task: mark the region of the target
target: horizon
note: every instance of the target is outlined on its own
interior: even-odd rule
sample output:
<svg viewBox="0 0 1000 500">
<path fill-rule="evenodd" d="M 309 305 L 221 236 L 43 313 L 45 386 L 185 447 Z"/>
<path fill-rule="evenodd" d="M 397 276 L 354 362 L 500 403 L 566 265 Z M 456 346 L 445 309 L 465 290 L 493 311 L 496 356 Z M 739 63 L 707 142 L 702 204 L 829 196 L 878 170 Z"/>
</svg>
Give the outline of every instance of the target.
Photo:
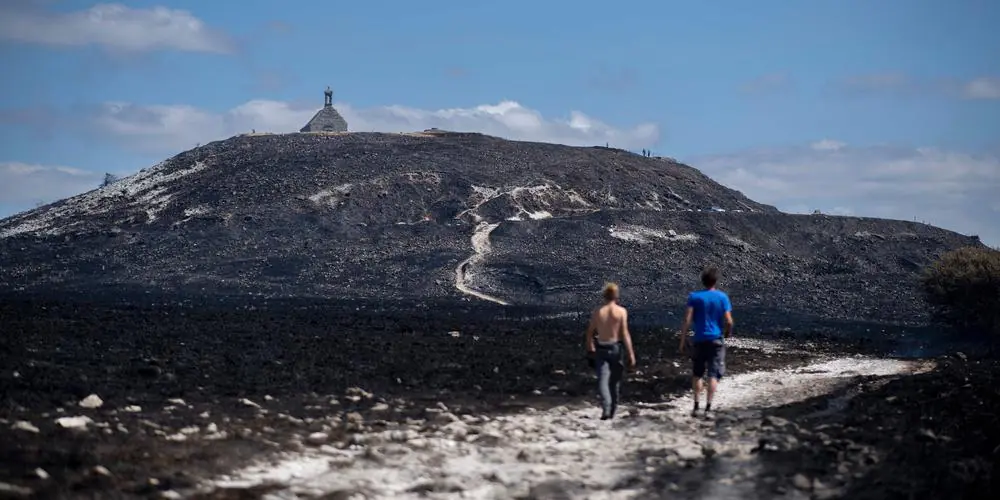
<svg viewBox="0 0 1000 500">
<path fill-rule="evenodd" d="M 107 4 L 74 0 L 13 0 L 0 7 L 0 49 L 11 75 L 0 84 L 0 123 L 4 152 L 0 157 L 0 219 L 97 188 L 106 173 L 125 177 L 197 145 L 242 134 L 298 131 L 322 106 L 325 87 L 333 88 L 333 104 L 355 132 L 418 132 L 429 128 L 575 146 L 607 146 L 672 158 L 749 197 L 787 213 L 845 215 L 920 222 L 975 236 L 992 248 L 1000 244 L 1000 62 L 988 47 L 1000 46 L 1000 5 L 969 1 L 943 4 L 926 0 L 889 0 L 876 6 L 857 0 L 803 4 L 764 0 L 749 13 L 733 0 L 704 5 L 625 2 L 612 6 L 585 0 L 572 13 L 516 0 L 502 5 L 450 6 L 397 2 L 336 6 L 322 2 L 300 2 L 280 9 L 249 1 L 237 9 L 185 0 Z"/>
</svg>

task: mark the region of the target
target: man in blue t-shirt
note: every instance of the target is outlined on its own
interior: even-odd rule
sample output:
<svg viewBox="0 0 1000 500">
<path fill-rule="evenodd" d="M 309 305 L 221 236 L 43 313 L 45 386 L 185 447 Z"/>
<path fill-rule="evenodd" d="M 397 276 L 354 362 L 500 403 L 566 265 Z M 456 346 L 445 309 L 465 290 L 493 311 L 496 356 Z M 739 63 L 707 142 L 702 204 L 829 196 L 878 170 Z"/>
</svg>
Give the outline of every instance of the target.
<svg viewBox="0 0 1000 500">
<path fill-rule="evenodd" d="M 701 278 L 704 289 L 689 294 L 685 318 L 680 333 L 680 350 L 683 354 L 688 346 L 688 329 L 693 326 L 695 332 L 691 344 L 694 402 L 692 416 L 696 415 L 699 408 L 699 398 L 703 383 L 702 378 L 707 375 L 709 379 L 705 411 L 706 416 L 710 410 L 713 398 L 720 380 L 724 374 L 725 356 L 724 338 L 729 338 L 733 329 L 732 307 L 727 294 L 715 288 L 719 278 L 719 270 L 713 267 L 702 271 Z"/>
</svg>

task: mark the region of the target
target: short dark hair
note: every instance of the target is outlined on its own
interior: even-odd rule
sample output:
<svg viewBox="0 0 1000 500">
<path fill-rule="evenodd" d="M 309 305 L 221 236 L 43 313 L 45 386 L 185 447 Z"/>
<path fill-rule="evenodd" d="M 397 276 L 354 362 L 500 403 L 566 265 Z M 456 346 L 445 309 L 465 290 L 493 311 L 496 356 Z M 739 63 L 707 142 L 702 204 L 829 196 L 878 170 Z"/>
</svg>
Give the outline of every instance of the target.
<svg viewBox="0 0 1000 500">
<path fill-rule="evenodd" d="M 701 281 L 703 285 L 707 288 L 711 288 L 715 286 L 719 280 L 720 272 L 718 268 L 714 267 L 710 267 L 703 270 L 701 274 Z"/>
</svg>

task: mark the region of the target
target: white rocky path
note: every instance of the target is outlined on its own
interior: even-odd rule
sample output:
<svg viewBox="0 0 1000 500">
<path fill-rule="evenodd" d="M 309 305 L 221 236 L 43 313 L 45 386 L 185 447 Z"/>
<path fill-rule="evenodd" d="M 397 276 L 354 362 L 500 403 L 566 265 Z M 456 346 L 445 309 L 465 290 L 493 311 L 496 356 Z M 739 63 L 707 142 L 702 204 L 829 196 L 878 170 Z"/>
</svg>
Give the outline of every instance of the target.
<svg viewBox="0 0 1000 500">
<path fill-rule="evenodd" d="M 481 222 L 476 228 L 471 238 L 474 254 L 467 259 L 459 263 L 456 269 L 456 288 L 463 293 L 485 300 L 504 305 L 509 305 L 506 301 L 475 290 L 468 285 L 474 275 L 472 268 L 483 260 L 484 256 L 488 254 L 491 250 L 489 235 L 500 224 L 494 223 Z"/>
<path fill-rule="evenodd" d="M 721 433 L 715 423 L 689 417 L 690 395 L 657 405 L 638 405 L 622 408 L 621 416 L 611 421 L 598 421 L 599 410 L 593 403 L 499 416 L 455 416 L 443 404 L 427 410 L 427 421 L 436 424 L 429 430 L 421 421 L 386 431 L 355 434 L 352 446 L 340 448 L 327 445 L 255 465 L 212 482 L 214 487 L 243 487 L 274 482 L 283 486 L 267 498 L 298 498 L 295 494 L 320 495 L 341 492 L 337 498 L 389 499 L 426 498 L 457 499 L 495 499 L 523 497 L 552 498 L 630 499 L 648 497 L 641 479 L 661 466 L 696 462 L 714 454 L 718 460 L 717 474 L 723 475 L 701 489 L 695 498 L 754 498 L 752 479 L 758 475 L 757 455 L 750 452 L 758 442 L 759 426 L 734 424 L 760 418 L 759 410 L 825 394 L 847 385 L 858 375 L 886 376 L 917 373 L 933 367 L 927 362 L 854 357 L 822 360 L 800 368 L 737 374 L 725 379 L 714 404 L 722 412 L 719 417 L 733 420 L 732 430 Z M 808 494 L 791 491 L 789 498 L 808 498 Z"/>
</svg>

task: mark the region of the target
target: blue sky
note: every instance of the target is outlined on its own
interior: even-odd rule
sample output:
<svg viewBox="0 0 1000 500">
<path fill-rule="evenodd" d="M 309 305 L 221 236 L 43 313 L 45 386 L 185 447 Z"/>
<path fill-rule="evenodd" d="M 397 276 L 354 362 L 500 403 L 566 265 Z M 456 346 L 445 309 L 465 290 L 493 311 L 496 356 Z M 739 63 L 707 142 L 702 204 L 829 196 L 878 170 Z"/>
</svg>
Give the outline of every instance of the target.
<svg viewBox="0 0 1000 500">
<path fill-rule="evenodd" d="M 397 1 L 341 2 L 307 0 L 219 2 L 162 0 L 99 4 L 81 1 L 6 0 L 0 8 L 0 53 L 5 69 L 0 85 L 0 216 L 87 190 L 106 172 L 128 174 L 195 145 L 249 130 L 293 131 L 322 103 L 322 88 L 332 85 L 336 103 L 355 130 L 416 130 L 432 126 L 478 130 L 507 137 L 587 145 L 609 143 L 678 158 L 754 198 L 789 211 L 813 211 L 922 220 L 984 238 L 1000 246 L 1000 29 L 1000 3 L 987 0 L 680 2 L 656 1 L 495 2 Z"/>
</svg>

